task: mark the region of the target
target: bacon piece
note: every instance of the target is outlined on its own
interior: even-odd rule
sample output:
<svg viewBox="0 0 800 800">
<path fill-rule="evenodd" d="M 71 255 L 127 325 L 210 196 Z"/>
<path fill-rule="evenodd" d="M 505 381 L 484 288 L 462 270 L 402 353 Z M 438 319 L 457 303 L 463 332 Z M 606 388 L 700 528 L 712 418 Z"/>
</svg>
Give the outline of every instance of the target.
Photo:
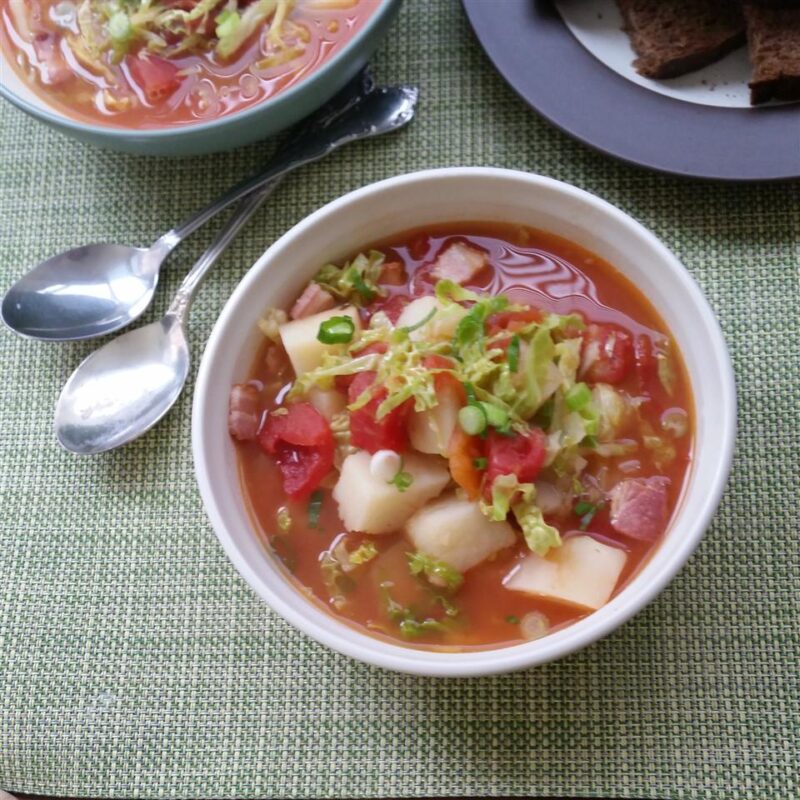
<svg viewBox="0 0 800 800">
<path fill-rule="evenodd" d="M 469 282 L 483 269 L 488 265 L 488 255 L 482 251 L 461 242 L 456 242 L 448 247 L 438 257 L 430 273 L 437 279 L 449 279 L 462 285 Z"/>
<path fill-rule="evenodd" d="M 302 293 L 293 306 L 290 312 L 291 319 L 301 319 L 330 309 L 334 307 L 336 303 L 335 298 L 318 284 L 311 282 Z"/>
<path fill-rule="evenodd" d="M 612 525 L 618 532 L 635 539 L 652 541 L 662 533 L 665 527 L 668 515 L 667 500 L 667 487 L 670 479 L 660 477 L 626 479 L 617 484 L 609 494 L 611 500 L 610 519 Z"/>
<path fill-rule="evenodd" d="M 231 390 L 229 402 L 229 413 L 228 422 L 230 435 L 241 441 L 250 441 L 256 438 L 260 424 L 261 416 L 259 405 L 259 390 L 251 384 L 235 384 Z"/>
<path fill-rule="evenodd" d="M 39 63 L 42 82 L 49 86 L 58 86 L 72 78 L 73 74 L 59 48 L 57 39 L 54 35 L 46 33 L 40 33 L 35 36 L 33 44 L 37 59 Z"/>
<path fill-rule="evenodd" d="M 382 268 L 378 279 L 377 284 L 401 286 L 406 284 L 407 277 L 404 265 L 400 262 L 396 261 L 385 262 Z"/>
</svg>

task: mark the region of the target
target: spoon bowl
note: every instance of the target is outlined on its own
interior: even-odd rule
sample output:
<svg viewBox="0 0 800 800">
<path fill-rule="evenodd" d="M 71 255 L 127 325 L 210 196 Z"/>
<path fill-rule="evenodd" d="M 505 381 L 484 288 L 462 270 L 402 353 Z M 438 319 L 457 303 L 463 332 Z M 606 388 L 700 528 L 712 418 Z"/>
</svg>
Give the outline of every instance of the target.
<svg viewBox="0 0 800 800">
<path fill-rule="evenodd" d="M 101 243 L 78 247 L 46 260 L 38 265 L 12 287 L 3 299 L 0 314 L 6 325 L 23 336 L 49 341 L 71 341 L 97 337 L 125 326 L 140 316 L 152 300 L 158 281 L 160 264 L 169 252 L 158 241 L 152 248 L 138 248 L 119 244 Z"/>
<path fill-rule="evenodd" d="M 246 196 L 206 251 L 187 274 L 163 319 L 123 335 L 103 346 L 80 364 L 63 389 L 56 406 L 55 429 L 58 442 L 69 451 L 82 455 L 101 453 L 127 444 L 153 427 L 169 410 L 180 395 L 189 374 L 190 352 L 184 329 L 194 297 L 205 277 L 240 229 L 262 204 L 277 183 L 273 181 Z M 295 166 L 317 160 L 347 143 L 388 133 L 404 127 L 413 117 L 418 94 L 413 87 L 376 87 L 365 85 L 344 103 L 320 129 L 312 129 L 289 150 L 290 162 Z M 133 263 L 134 271 L 149 267 L 146 258 L 142 264 Z"/>
<path fill-rule="evenodd" d="M 119 447 L 148 430 L 164 416 L 179 396 L 189 372 L 190 360 L 188 343 L 180 320 L 168 313 L 163 319 L 137 329 L 113 340 L 90 355 L 75 372 L 65 386 L 59 399 L 56 415 L 56 435 L 60 444 L 74 453 L 84 455 L 95 454 Z"/>
</svg>

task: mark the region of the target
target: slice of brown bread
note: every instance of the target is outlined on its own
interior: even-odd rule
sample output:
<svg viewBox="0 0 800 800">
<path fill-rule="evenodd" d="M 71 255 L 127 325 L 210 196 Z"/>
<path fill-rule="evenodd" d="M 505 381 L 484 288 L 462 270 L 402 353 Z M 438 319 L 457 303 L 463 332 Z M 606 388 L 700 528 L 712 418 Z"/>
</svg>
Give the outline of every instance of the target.
<svg viewBox="0 0 800 800">
<path fill-rule="evenodd" d="M 658 79 L 676 77 L 700 68 L 719 59 L 745 42 L 745 30 L 740 4 L 734 0 L 616 0 L 625 21 L 625 27 L 637 56 L 633 66 L 644 76 Z"/>
<path fill-rule="evenodd" d="M 753 67 L 752 79 L 749 84 L 752 104 L 756 105 L 772 100 L 800 100 L 800 7 L 771 8 L 745 1 L 744 8 L 750 57 Z"/>
</svg>

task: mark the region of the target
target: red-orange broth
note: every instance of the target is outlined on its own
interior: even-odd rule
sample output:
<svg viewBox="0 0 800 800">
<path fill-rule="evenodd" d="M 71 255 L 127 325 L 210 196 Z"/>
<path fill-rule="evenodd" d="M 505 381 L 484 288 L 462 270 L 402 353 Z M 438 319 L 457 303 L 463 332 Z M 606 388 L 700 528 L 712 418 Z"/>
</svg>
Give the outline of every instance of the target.
<svg viewBox="0 0 800 800">
<path fill-rule="evenodd" d="M 216 50 L 218 17 L 229 5 L 221 0 L 202 16 L 186 23 L 186 48 L 180 49 L 176 33 L 150 30 L 140 36 L 129 34 L 122 49 L 92 49 L 106 47 L 109 40 L 106 7 L 114 8 L 110 0 L 90 0 L 96 10 L 96 38 L 87 45 L 78 12 L 86 0 L 0 0 L 0 45 L 22 80 L 47 102 L 76 120 L 135 129 L 159 128 L 212 120 L 259 104 L 303 80 L 344 47 L 363 26 L 382 0 L 279 0 L 287 4 L 278 41 L 269 39 L 273 16 L 262 21 L 231 55 L 222 58 Z M 188 13 L 201 6 L 202 0 L 153 0 L 152 5 Z M 260 0 L 239 0 L 237 6 L 240 17 Z"/>
<path fill-rule="evenodd" d="M 437 614 L 438 601 L 431 597 L 431 587 L 409 573 L 406 554 L 411 549 L 402 532 L 369 537 L 356 533 L 348 534 L 350 551 L 366 538 L 375 542 L 380 554 L 358 571 L 343 608 L 334 609 L 320 569 L 320 557 L 344 530 L 329 488 L 324 488 L 318 526 L 310 528 L 308 503 L 287 501 L 275 461 L 254 442 L 238 442 L 237 447 L 241 485 L 255 525 L 266 546 L 280 558 L 299 590 L 341 619 L 374 635 L 412 646 L 455 650 L 516 644 L 525 639 L 519 622 L 532 612 L 544 613 L 551 632 L 586 616 L 587 610 L 505 589 L 502 580 L 529 551 L 522 540 L 468 571 L 460 588 L 448 598 L 459 610 L 446 629 L 405 639 L 387 616 L 381 583 L 392 582 L 392 600 L 415 607 L 422 614 Z M 430 265 L 453 241 L 464 241 L 489 253 L 489 263 L 467 287 L 493 294 L 504 292 L 513 300 L 560 314 L 580 313 L 587 322 L 612 323 L 649 342 L 656 353 L 670 341 L 675 381 L 671 397 L 653 372 L 643 381 L 636 369 L 617 388 L 643 399 L 640 418 L 656 428 L 663 412 L 678 407 L 687 414 L 688 434 L 674 440 L 674 460 L 656 468 L 646 451 L 607 460 L 617 468 L 624 462 L 638 461 L 641 466 L 625 475 L 662 475 L 669 478 L 668 507 L 671 518 L 681 496 L 691 460 L 693 432 L 693 406 L 685 368 L 663 321 L 643 294 L 611 265 L 570 241 L 536 230 L 501 224 L 462 223 L 433 226 L 399 235 L 373 245 L 390 260 L 402 262 L 410 278 L 407 285 L 385 287 L 390 297 L 431 294 Z M 623 549 L 629 556 L 614 590 L 614 596 L 631 580 L 658 546 L 661 536 L 651 542 L 623 536 L 610 525 L 608 505 L 598 510 L 587 527 L 593 537 Z M 284 395 L 293 376 L 289 372 L 275 377 L 273 345 L 266 340 L 252 364 L 248 378 L 263 383 L 263 408 L 274 409 Z M 547 518 L 563 533 L 579 528 L 580 519 L 573 511 L 558 519 Z M 282 531 L 276 521 L 279 510 L 286 507 L 293 521 L 289 532 Z M 587 474 L 594 469 L 590 456 Z"/>
</svg>

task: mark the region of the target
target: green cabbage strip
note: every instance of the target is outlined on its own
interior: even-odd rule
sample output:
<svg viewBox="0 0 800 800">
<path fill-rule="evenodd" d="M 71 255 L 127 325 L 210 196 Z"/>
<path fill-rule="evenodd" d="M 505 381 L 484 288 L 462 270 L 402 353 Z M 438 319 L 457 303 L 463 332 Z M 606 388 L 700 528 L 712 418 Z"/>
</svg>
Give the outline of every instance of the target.
<svg viewBox="0 0 800 800">
<path fill-rule="evenodd" d="M 541 509 L 535 504 L 536 490 L 535 485 L 528 483 L 520 483 L 516 475 L 501 475 L 495 479 L 492 485 L 492 501 L 488 503 L 482 500 L 480 504 L 481 510 L 490 520 L 497 521 L 505 520 L 511 510 L 522 530 L 523 536 L 530 550 L 540 556 L 545 556 L 550 549 L 561 545 L 561 538 L 557 529 L 545 523 Z"/>
<path fill-rule="evenodd" d="M 377 284 L 385 259 L 383 253 L 371 250 L 368 254 L 361 253 L 350 262 L 341 267 L 331 264 L 323 265 L 313 280 L 339 300 L 361 306 L 367 305 L 386 293 Z"/>
</svg>

